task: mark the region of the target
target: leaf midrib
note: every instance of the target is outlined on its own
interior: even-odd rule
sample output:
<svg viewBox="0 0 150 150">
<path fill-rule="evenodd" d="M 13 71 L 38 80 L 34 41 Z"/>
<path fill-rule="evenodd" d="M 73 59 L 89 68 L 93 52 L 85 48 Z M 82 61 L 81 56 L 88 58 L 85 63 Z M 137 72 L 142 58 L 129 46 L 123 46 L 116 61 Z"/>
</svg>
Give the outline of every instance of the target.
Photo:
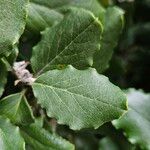
<svg viewBox="0 0 150 150">
<path fill-rule="evenodd" d="M 47 86 L 49 88 L 63 91 L 64 92 L 68 92 L 66 93 L 72 94 L 83 97 L 84 98 L 94 101 L 92 100 L 95 100 L 99 102 L 107 105 L 110 106 L 114 107 L 121 110 L 121 111 L 125 110 L 121 108 L 114 105 L 112 105 L 106 102 L 97 100 L 98 99 L 93 99 L 84 95 L 79 95 L 81 94 L 71 92 L 66 89 L 62 89 L 62 88 L 55 87 L 48 85 L 44 84 L 44 85 L 41 83 L 34 82 L 36 83 L 33 83 L 41 86 Z"/>
</svg>

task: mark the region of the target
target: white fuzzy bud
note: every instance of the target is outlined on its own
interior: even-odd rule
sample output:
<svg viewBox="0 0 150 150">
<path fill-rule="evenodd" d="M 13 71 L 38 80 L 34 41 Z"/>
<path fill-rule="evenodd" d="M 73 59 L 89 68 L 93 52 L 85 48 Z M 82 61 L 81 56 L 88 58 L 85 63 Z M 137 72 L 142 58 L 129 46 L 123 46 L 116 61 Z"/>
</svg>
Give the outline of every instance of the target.
<svg viewBox="0 0 150 150">
<path fill-rule="evenodd" d="M 15 81 L 15 85 L 16 85 L 20 82 L 22 82 L 28 85 L 32 85 L 32 84 L 35 80 L 36 79 L 32 77 L 34 76 L 25 68 L 28 66 L 29 62 L 21 61 L 19 62 L 15 62 L 13 66 L 13 70 L 14 70 L 16 77 L 17 75 L 18 80 Z"/>
</svg>

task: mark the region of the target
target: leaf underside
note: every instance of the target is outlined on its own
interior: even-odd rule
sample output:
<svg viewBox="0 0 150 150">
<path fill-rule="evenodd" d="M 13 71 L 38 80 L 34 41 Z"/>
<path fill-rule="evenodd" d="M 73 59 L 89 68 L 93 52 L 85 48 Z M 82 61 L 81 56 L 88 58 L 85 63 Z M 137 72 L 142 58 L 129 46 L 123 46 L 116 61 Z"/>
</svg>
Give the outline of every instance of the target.
<svg viewBox="0 0 150 150">
<path fill-rule="evenodd" d="M 28 13 L 29 15 L 27 19 L 27 29 L 32 31 L 34 31 L 34 33 L 40 33 L 38 32 L 43 31 L 46 27 L 50 27 L 54 25 L 55 25 L 63 19 L 63 14 L 62 14 L 57 11 L 53 9 L 50 9 L 42 5 L 40 5 L 36 3 L 30 3 L 28 6 L 28 11 L 29 11 Z"/>
</svg>

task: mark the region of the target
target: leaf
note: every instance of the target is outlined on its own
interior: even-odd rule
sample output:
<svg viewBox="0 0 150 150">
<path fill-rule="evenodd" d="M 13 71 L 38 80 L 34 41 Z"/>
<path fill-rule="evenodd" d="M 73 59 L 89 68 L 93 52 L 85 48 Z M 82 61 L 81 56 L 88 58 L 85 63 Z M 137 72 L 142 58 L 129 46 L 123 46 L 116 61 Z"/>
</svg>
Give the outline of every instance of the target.
<svg viewBox="0 0 150 150">
<path fill-rule="evenodd" d="M 66 140 L 60 137 L 55 134 L 50 133 L 46 130 L 40 127 L 38 126 L 40 125 L 33 124 L 32 125 L 25 127 L 23 127 L 21 131 L 22 135 L 24 138 L 26 142 L 28 147 L 30 147 L 31 150 L 38 150 L 36 149 L 41 150 L 74 150 L 74 146 Z"/>
<path fill-rule="evenodd" d="M 4 98 L 0 101 L 0 115 L 2 115 L 10 119 L 13 123 L 20 124 L 24 125 L 32 123 L 34 121 L 34 117 L 33 116 L 32 111 L 24 95 L 24 92 L 20 93 L 14 94 L 8 96 Z"/>
<path fill-rule="evenodd" d="M 120 34 L 123 28 L 123 23 L 124 25 L 123 18 L 124 11 L 117 7 L 108 8 L 105 14 L 105 18 L 103 23 L 104 29 L 102 36 L 101 45 L 101 49 L 100 51 L 95 53 L 94 60 L 94 62 L 93 67 L 96 68 L 99 73 L 101 73 L 105 71 L 109 66 L 109 62 L 111 58 L 113 53 L 113 49 L 116 47 L 119 37 Z"/>
<path fill-rule="evenodd" d="M 40 5 L 43 5 L 50 8 L 51 9 L 57 10 L 58 11 L 64 13 L 64 10 L 70 8 L 70 7 L 83 8 L 92 12 L 93 12 L 96 17 L 101 17 L 101 16 L 105 11 L 105 10 L 97 0 L 31 0 L 31 1 Z"/>
<path fill-rule="evenodd" d="M 97 17 L 101 20 L 102 18 L 103 20 L 103 16 L 105 12 L 105 10 L 100 3 L 96 0 L 71 0 L 70 2 L 62 7 L 60 7 L 57 9 L 61 11 L 65 11 L 65 9 L 68 9 L 70 7 L 83 8 L 90 11 Z"/>
<path fill-rule="evenodd" d="M 31 0 L 31 2 L 37 3 L 37 4 L 46 6 L 50 8 L 56 8 L 61 7 L 70 3 L 72 0 Z"/>
<path fill-rule="evenodd" d="M 28 7 L 29 11 L 29 15 L 27 21 L 27 29 L 33 31 L 35 32 L 33 33 L 38 33 L 39 31 L 43 31 L 46 27 L 50 27 L 54 25 L 55 25 L 62 20 L 66 12 L 66 10 L 70 9 L 72 7 L 83 8 L 92 12 L 98 17 L 101 18 L 103 17 L 105 11 L 103 7 L 97 2 L 97 0 L 60 0 L 54 0 L 56 1 L 50 0 L 51 1 L 43 0 L 32 0 L 29 5 Z"/>
<path fill-rule="evenodd" d="M 4 89 L 4 87 L 7 81 L 7 68 L 5 64 L 1 58 L 0 61 L 0 98 L 2 96 Z"/>
<path fill-rule="evenodd" d="M 110 121 L 116 118 L 118 118 L 124 113 L 127 108 L 126 103 L 126 98 L 123 92 L 117 87 L 108 81 L 108 78 L 102 75 L 100 75 L 93 69 L 88 69 L 83 71 L 77 70 L 70 66 L 63 70 L 55 70 L 47 72 L 39 77 L 32 86 L 34 94 L 38 101 L 42 107 L 46 108 L 49 117 L 54 117 L 58 119 L 58 123 L 63 124 L 69 125 L 71 129 L 78 130 L 82 128 L 94 127 L 97 128 L 106 122 Z"/>
<path fill-rule="evenodd" d="M 25 150 L 25 144 L 23 139 L 20 135 L 19 128 L 15 126 L 12 125 L 8 119 L 4 118 L 1 115 L 0 118 L 0 149 L 3 150 Z"/>
<path fill-rule="evenodd" d="M 32 67 L 37 76 L 43 73 L 48 70 L 56 68 L 58 64 L 64 65 L 71 64 L 77 67 L 86 67 L 92 65 L 92 58 L 94 53 L 100 49 L 100 38 L 102 30 L 102 27 L 100 23 L 93 15 L 93 14 L 85 10 L 81 9 L 72 9 L 71 12 L 64 19 L 61 23 L 54 27 L 46 29 L 43 33 L 42 39 L 39 43 L 38 45 L 33 48 L 33 53 L 31 61 Z"/>
<path fill-rule="evenodd" d="M 127 93 L 129 106 L 129 110 L 123 117 L 118 120 L 113 121 L 114 126 L 118 129 L 123 129 L 124 132 L 127 137 L 132 144 L 136 144 L 140 145 L 142 149 L 150 149 L 150 133 L 149 135 L 150 127 L 150 95 L 144 93 L 140 90 L 129 89 Z"/>
<path fill-rule="evenodd" d="M 43 30 L 47 27 L 50 27 L 56 24 L 62 20 L 63 18 L 63 14 L 62 14 L 57 11 L 53 9 L 49 9 L 49 8 L 42 5 L 41 5 L 34 3 L 30 3 L 28 7 L 29 13 L 29 15 L 27 19 L 27 29 L 30 30 L 35 31 L 33 32 L 38 32 Z"/>
<path fill-rule="evenodd" d="M 18 41 L 18 40 L 22 33 L 24 29 L 25 25 L 26 13 L 26 9 L 28 1 L 29 0 L 0 0 L 0 37 L 1 35 L 0 42 L 0 57 L 6 55 L 8 55 L 10 51 L 11 50 L 13 49 L 13 45 L 15 45 Z"/>
</svg>

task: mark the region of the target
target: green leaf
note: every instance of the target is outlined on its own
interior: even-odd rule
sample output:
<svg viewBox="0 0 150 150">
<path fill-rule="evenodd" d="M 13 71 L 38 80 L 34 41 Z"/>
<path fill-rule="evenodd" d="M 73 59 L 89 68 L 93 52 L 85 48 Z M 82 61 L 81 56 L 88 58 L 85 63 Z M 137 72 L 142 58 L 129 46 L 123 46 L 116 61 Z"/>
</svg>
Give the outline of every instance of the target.
<svg viewBox="0 0 150 150">
<path fill-rule="evenodd" d="M 32 111 L 24 95 L 24 92 L 20 93 L 14 94 L 8 96 L 8 97 L 3 98 L 0 102 L 0 115 L 2 115 L 10 119 L 13 123 L 20 124 L 24 125 L 32 123 L 34 121 L 34 117 L 33 116 Z"/>
<path fill-rule="evenodd" d="M 101 19 L 103 19 L 105 11 L 105 10 L 97 1 L 97 0 L 58 0 L 48 0 L 50 1 L 44 0 L 32 0 L 29 5 L 28 10 L 29 8 L 29 15 L 27 21 L 27 28 L 30 32 L 30 30 L 35 32 L 33 33 L 39 33 L 39 31 L 43 31 L 46 27 L 50 27 L 54 25 L 55 25 L 62 20 L 67 10 L 73 7 L 78 8 L 83 8 L 90 11 L 94 13 L 94 15 L 100 18 Z"/>
<path fill-rule="evenodd" d="M 117 87 L 111 83 L 109 81 L 107 77 L 98 74 L 95 69 L 88 69 L 83 71 L 77 70 L 70 66 L 63 70 L 55 70 L 47 72 L 39 77 L 32 86 L 34 94 L 38 101 L 42 107 L 46 108 L 48 116 L 58 118 L 58 123 L 63 124 L 69 125 L 71 129 L 78 130 L 82 128 L 94 127 L 97 128 L 106 122 L 110 121 L 116 118 L 118 118 L 124 113 L 127 108 L 126 103 L 126 98 L 123 92 Z"/>
<path fill-rule="evenodd" d="M 9 120 L 0 116 L 0 149 L 3 150 L 25 150 L 25 144 L 23 139 L 20 135 L 19 128 L 11 124 Z"/>
<path fill-rule="evenodd" d="M 101 24 L 100 23 L 93 15 L 93 14 L 88 11 L 81 9 L 72 9 L 71 12 L 64 19 L 61 23 L 54 27 L 46 29 L 43 33 L 42 39 L 39 43 L 38 45 L 33 48 L 33 53 L 32 57 L 31 62 L 33 69 L 36 73 L 38 75 L 48 70 L 56 68 L 58 64 L 64 65 L 71 64 L 75 66 L 80 68 L 83 67 L 91 66 L 93 61 L 93 57 L 94 53 L 100 49 L 100 39 L 102 28 Z"/>
<path fill-rule="evenodd" d="M 0 98 L 2 96 L 4 89 L 4 87 L 7 81 L 7 68 L 5 64 L 1 58 L 0 61 Z"/>
<path fill-rule="evenodd" d="M 150 95 L 148 94 L 146 94 L 139 90 L 129 89 L 129 91 L 127 93 L 129 104 L 129 110 L 123 117 L 118 120 L 113 121 L 114 126 L 118 129 L 123 129 L 124 132 L 127 137 L 132 144 L 138 144 L 140 145 L 142 149 L 146 149 L 149 150 L 150 148 L 150 133 L 149 135 L 150 127 Z"/>
<path fill-rule="evenodd" d="M 111 7 L 113 8 L 108 8 L 105 14 L 105 18 L 103 23 L 104 29 L 102 36 L 101 45 L 101 49 L 100 51 L 95 53 L 94 60 L 94 62 L 93 67 L 96 68 L 99 73 L 101 73 L 105 71 L 109 66 L 109 62 L 112 56 L 113 52 L 113 50 L 117 44 L 119 37 L 120 34 L 123 28 L 123 23 L 124 25 L 123 18 L 123 14 L 124 14 L 123 10 L 122 10 L 117 7 Z"/>
<path fill-rule="evenodd" d="M 71 2 L 73 1 L 71 0 L 32 0 L 30 1 L 41 5 L 42 5 L 46 6 L 50 8 L 56 8 L 61 7 L 70 3 Z"/>
<path fill-rule="evenodd" d="M 38 32 L 43 30 L 47 27 L 50 27 L 56 24 L 62 20 L 63 18 L 63 14 L 62 14 L 57 11 L 56 10 L 45 7 L 45 6 L 34 3 L 30 3 L 28 7 L 29 13 L 28 13 L 29 15 L 27 19 L 27 29 L 30 30 L 35 31 L 33 32 Z"/>
<path fill-rule="evenodd" d="M 64 11 L 70 7 L 83 8 L 90 11 L 97 17 L 101 19 L 102 19 L 105 12 L 105 9 L 99 4 L 97 0 L 70 0 L 70 2 L 68 4 L 64 5 L 62 6 L 64 7 L 59 7 L 58 10 L 63 11 Z"/>
<path fill-rule="evenodd" d="M 64 10 L 69 8 L 72 7 L 83 8 L 92 12 L 93 12 L 96 17 L 100 17 L 105 11 L 105 10 L 97 0 L 31 0 L 31 1 L 40 5 L 43 5 L 50 8 L 51 9 L 57 10 L 58 11 L 64 13 Z"/>
<path fill-rule="evenodd" d="M 26 13 L 26 9 L 28 0 L 0 0 L 0 37 L 1 35 L 0 42 L 0 57 L 9 54 L 9 51 L 13 49 L 13 45 L 15 45 L 18 41 L 18 40 L 24 29 L 25 25 Z"/>
<path fill-rule="evenodd" d="M 40 125 L 33 124 L 32 125 L 25 127 L 23 127 L 21 131 L 22 135 L 23 136 L 28 147 L 30 147 L 31 150 L 38 150 L 36 149 L 41 150 L 74 150 L 74 146 L 66 140 L 60 137 L 55 134 L 50 133 L 46 130 L 40 127 L 38 126 Z"/>
</svg>

